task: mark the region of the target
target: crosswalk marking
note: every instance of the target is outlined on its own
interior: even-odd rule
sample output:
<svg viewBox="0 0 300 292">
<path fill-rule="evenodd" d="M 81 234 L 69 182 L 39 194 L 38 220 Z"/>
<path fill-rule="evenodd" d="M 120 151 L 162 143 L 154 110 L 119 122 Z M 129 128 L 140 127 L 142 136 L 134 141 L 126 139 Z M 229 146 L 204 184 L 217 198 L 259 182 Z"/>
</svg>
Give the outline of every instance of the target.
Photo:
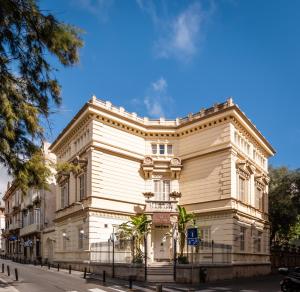
<svg viewBox="0 0 300 292">
<path fill-rule="evenodd" d="M 93 289 L 88 289 L 88 291 L 93 292 L 108 292 L 99 288 L 91 288 Z"/>
<path fill-rule="evenodd" d="M 154 289 L 149 289 L 144 287 L 135 285 L 133 283 L 133 288 L 135 288 L 143 291 L 144 292 L 151 292 L 155 291 L 155 289 L 153 290 Z M 127 291 L 127 289 L 123 287 L 115 285 L 111 288 L 113 289 L 120 292 Z M 125 289 L 126 290 L 122 290 L 116 289 L 117 288 Z M 113 287 L 117 287 L 115 288 Z"/>
</svg>

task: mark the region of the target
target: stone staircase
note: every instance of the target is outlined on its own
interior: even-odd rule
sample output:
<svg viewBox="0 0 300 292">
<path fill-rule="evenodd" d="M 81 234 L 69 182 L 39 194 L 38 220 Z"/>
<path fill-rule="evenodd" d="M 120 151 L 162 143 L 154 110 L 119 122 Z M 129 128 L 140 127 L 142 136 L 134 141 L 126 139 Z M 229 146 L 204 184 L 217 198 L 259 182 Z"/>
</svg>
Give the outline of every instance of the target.
<svg viewBox="0 0 300 292">
<path fill-rule="evenodd" d="M 147 273 L 147 278 L 148 282 L 170 283 L 174 282 L 173 273 L 173 264 L 169 262 L 154 262 L 150 264 L 148 264 Z"/>
</svg>

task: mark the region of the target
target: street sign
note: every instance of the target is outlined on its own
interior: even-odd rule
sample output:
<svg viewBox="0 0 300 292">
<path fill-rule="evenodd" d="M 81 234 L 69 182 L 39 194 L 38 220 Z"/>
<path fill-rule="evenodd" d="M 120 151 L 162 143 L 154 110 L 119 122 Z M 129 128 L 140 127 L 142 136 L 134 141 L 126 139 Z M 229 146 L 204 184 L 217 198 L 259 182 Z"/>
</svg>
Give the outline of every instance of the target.
<svg viewBox="0 0 300 292">
<path fill-rule="evenodd" d="M 198 229 L 196 228 L 191 228 L 187 229 L 187 237 L 188 245 L 190 245 L 195 246 L 199 244 L 198 233 Z"/>
<path fill-rule="evenodd" d="M 14 236 L 10 236 L 9 240 L 12 241 L 18 240 L 17 239 L 17 237 L 13 235 Z"/>
</svg>

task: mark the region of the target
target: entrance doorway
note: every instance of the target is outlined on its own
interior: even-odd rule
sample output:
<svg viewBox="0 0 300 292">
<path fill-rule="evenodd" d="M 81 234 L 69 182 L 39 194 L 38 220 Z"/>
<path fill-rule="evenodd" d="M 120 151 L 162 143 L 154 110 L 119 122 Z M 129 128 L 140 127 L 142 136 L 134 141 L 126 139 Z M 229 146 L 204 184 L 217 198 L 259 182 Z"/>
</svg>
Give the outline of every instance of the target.
<svg viewBox="0 0 300 292">
<path fill-rule="evenodd" d="M 153 238 L 154 246 L 153 244 L 154 252 L 154 260 L 157 261 L 170 261 L 170 237 L 168 233 L 170 228 L 169 226 L 160 225 L 155 227 L 153 230 Z"/>
</svg>

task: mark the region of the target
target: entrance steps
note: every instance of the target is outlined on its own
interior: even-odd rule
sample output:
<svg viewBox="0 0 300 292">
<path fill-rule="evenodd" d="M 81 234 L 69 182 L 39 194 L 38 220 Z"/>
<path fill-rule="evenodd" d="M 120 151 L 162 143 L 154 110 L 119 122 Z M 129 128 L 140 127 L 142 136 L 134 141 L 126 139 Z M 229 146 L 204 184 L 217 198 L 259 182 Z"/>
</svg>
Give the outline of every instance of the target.
<svg viewBox="0 0 300 292">
<path fill-rule="evenodd" d="M 173 271 L 173 264 L 169 262 L 153 262 L 148 265 L 147 270 L 147 278 L 148 282 L 155 282 L 170 283 L 174 282 Z"/>
</svg>

